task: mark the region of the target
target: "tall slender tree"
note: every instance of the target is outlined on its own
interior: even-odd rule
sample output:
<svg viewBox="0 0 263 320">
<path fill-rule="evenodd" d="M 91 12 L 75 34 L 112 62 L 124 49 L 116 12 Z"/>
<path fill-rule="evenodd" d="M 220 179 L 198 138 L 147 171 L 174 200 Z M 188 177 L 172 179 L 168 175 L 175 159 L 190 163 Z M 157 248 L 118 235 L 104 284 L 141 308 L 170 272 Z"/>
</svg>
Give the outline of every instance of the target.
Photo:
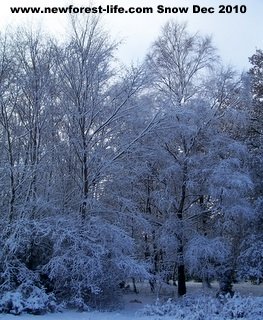
<svg viewBox="0 0 263 320">
<path fill-rule="evenodd" d="M 245 191 L 250 186 L 250 181 L 246 174 L 246 166 L 239 164 L 239 157 L 244 158 L 242 142 L 235 142 L 232 130 L 242 123 L 242 113 L 239 109 L 239 102 L 238 95 L 239 81 L 230 70 L 223 70 L 220 65 L 210 38 L 188 34 L 185 25 L 169 22 L 163 29 L 162 34 L 153 45 L 146 63 L 149 73 L 153 78 L 152 88 L 156 91 L 157 97 L 154 102 L 163 115 L 162 126 L 159 130 L 156 149 L 167 163 L 160 170 L 162 174 L 162 181 L 161 192 L 166 200 L 166 218 L 164 218 L 166 228 L 173 223 L 174 227 L 173 234 L 176 254 L 176 260 L 178 279 L 178 296 L 184 295 L 186 291 L 185 263 L 184 258 L 188 242 L 198 230 L 201 222 L 203 236 L 212 237 L 208 227 L 215 218 L 222 216 L 227 220 L 226 211 L 232 207 L 228 201 L 229 197 L 235 198 L 235 190 Z M 222 171 L 224 166 L 229 172 L 228 177 L 232 176 L 232 183 L 228 178 L 225 186 L 220 176 L 225 176 Z"/>
</svg>

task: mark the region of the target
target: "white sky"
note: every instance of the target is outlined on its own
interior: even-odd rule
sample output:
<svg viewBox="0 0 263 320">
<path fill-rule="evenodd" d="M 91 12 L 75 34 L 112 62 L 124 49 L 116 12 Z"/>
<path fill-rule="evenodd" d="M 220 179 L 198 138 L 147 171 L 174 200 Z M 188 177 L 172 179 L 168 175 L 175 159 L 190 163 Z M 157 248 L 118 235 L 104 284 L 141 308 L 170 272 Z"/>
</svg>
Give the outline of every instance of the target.
<svg viewBox="0 0 263 320">
<path fill-rule="evenodd" d="M 105 25 L 114 39 L 124 39 L 118 54 L 122 62 L 126 63 L 135 62 L 142 60 L 150 45 L 157 37 L 160 33 L 161 26 L 167 21 L 172 18 L 178 21 L 187 21 L 188 25 L 189 31 L 194 32 L 199 31 L 203 34 L 213 35 L 214 45 L 219 49 L 219 53 L 223 60 L 227 64 L 231 64 L 242 70 L 249 67 L 248 57 L 252 55 L 256 49 L 263 49 L 263 0 L 110 0 L 92 0 L 93 6 L 112 4 L 117 4 L 124 7 L 149 6 L 153 7 L 155 11 L 157 5 L 161 5 L 173 7 L 189 7 L 189 12 L 186 14 L 161 14 L 157 13 L 151 14 L 104 14 Z M 65 29 L 66 14 L 10 14 L 10 6 L 42 6 L 40 7 L 65 6 L 71 4 L 75 6 L 90 6 L 90 0 L 58 0 L 54 1 L 50 0 L 5 0 L 1 3 L 0 14 L 0 26 L 2 30 L 8 25 L 14 25 L 24 23 L 25 21 L 31 25 L 40 22 L 53 33 L 59 37 L 63 36 Z M 193 5 L 213 7 L 218 11 L 218 6 L 223 4 L 228 5 L 247 5 L 247 12 L 244 14 L 240 13 L 224 14 L 215 13 L 213 14 L 191 13 Z"/>
</svg>

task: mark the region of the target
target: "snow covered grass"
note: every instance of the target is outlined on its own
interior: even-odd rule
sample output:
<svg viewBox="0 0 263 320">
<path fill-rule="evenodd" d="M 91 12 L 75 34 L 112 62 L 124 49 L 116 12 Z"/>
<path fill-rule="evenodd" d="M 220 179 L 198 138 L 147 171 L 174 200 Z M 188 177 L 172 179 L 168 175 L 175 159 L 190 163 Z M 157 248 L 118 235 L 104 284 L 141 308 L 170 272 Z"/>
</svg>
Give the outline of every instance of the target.
<svg viewBox="0 0 263 320">
<path fill-rule="evenodd" d="M 90 312 L 78 312 L 66 310 L 61 313 L 50 313 L 43 316 L 37 316 L 26 314 L 19 315 L 19 320 L 81 320 L 131 320 L 135 319 L 140 320 L 209 320 L 228 320 L 232 319 L 253 320 L 263 320 L 263 285 L 252 285 L 248 283 L 236 284 L 235 289 L 238 293 L 232 298 L 227 298 L 220 300 L 215 297 L 215 293 L 217 290 L 217 285 L 215 282 L 212 289 L 203 289 L 201 283 L 190 282 L 187 284 L 189 293 L 185 298 L 176 299 L 176 287 L 168 286 L 163 286 L 159 288 L 160 298 L 156 299 L 158 293 L 151 293 L 147 284 L 138 284 L 139 294 L 130 293 L 124 296 L 124 308 L 120 310 L 112 312 L 100 312 L 96 311 Z M 7 320 L 14 320 L 18 317 L 8 314 L 1 314 L 0 319 Z"/>
</svg>

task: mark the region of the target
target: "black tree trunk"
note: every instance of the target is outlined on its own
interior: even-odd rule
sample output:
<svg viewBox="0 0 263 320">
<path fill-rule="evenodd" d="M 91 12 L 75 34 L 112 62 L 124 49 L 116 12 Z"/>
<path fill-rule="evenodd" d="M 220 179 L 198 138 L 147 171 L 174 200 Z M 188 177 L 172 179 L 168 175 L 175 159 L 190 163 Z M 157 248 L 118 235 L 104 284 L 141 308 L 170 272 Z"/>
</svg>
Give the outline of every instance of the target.
<svg viewBox="0 0 263 320">
<path fill-rule="evenodd" d="M 186 294 L 186 285 L 185 272 L 185 268 L 183 264 L 178 266 L 178 296 L 182 296 Z"/>
</svg>

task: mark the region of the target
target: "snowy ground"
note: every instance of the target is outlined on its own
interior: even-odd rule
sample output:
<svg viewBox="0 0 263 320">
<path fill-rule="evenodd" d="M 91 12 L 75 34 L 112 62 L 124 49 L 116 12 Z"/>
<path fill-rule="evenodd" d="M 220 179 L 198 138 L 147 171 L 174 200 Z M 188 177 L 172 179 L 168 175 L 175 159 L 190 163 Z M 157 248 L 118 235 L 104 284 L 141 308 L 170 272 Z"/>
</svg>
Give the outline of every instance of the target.
<svg viewBox="0 0 263 320">
<path fill-rule="evenodd" d="M 7 320 L 14 320 L 18 318 L 20 320 L 94 320 L 131 320 L 135 319 L 146 320 L 163 320 L 178 319 L 173 315 L 169 315 L 169 312 L 163 315 L 162 314 L 150 315 L 142 315 L 141 312 L 144 307 L 155 303 L 158 296 L 161 304 L 171 298 L 176 300 L 176 287 L 166 285 L 159 288 L 158 293 L 151 293 L 147 285 L 138 285 L 140 292 L 139 294 L 130 293 L 124 296 L 124 308 L 120 310 L 112 312 L 84 312 L 66 311 L 62 313 L 49 314 L 42 316 L 37 316 L 24 314 L 19 316 L 9 315 L 0 315 L 0 319 Z M 251 296 L 256 297 L 251 300 L 258 299 L 257 297 L 262 297 L 259 301 L 263 303 L 263 285 L 252 285 L 248 283 L 243 283 L 234 285 L 234 290 L 242 296 L 246 297 Z M 206 295 L 213 298 L 218 289 L 218 286 L 215 282 L 212 286 L 212 289 L 203 289 L 201 283 L 190 282 L 187 284 L 188 296 L 193 298 L 202 295 Z M 240 314 L 236 315 L 235 314 L 229 318 L 217 316 L 215 317 L 199 318 L 200 319 L 220 319 L 224 320 L 229 319 L 250 319 L 250 318 L 240 316 Z M 187 320 L 192 319 L 197 320 L 191 315 L 184 314 L 186 317 L 181 317 Z M 262 310 L 262 316 L 254 316 L 253 320 L 263 320 L 263 308 Z M 212 300 L 208 299 L 207 304 L 211 303 Z"/>
</svg>

